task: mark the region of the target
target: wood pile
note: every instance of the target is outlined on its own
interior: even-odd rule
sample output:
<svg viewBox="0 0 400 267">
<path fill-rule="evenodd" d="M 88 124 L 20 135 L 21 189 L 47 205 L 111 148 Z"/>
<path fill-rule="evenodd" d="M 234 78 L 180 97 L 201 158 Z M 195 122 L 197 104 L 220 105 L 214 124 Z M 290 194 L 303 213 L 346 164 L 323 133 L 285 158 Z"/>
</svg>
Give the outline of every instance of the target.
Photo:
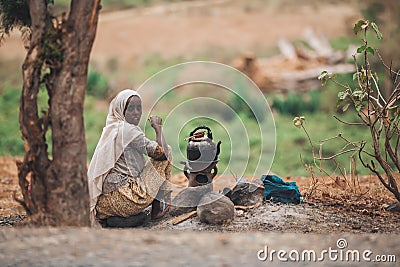
<svg viewBox="0 0 400 267">
<path fill-rule="evenodd" d="M 325 70 L 331 73 L 349 73 L 355 71 L 354 64 L 348 63 L 349 56 L 347 52 L 341 51 L 335 51 L 324 36 L 317 36 L 311 29 L 307 29 L 304 34 L 304 44 L 292 44 L 287 39 L 281 38 L 278 42 L 278 48 L 282 54 L 269 58 L 256 58 L 253 53 L 247 53 L 234 61 L 233 66 L 250 77 L 264 93 L 283 92 L 285 93 L 290 91 L 301 92 L 321 88 L 321 83 L 317 78 L 321 72 Z"/>
</svg>

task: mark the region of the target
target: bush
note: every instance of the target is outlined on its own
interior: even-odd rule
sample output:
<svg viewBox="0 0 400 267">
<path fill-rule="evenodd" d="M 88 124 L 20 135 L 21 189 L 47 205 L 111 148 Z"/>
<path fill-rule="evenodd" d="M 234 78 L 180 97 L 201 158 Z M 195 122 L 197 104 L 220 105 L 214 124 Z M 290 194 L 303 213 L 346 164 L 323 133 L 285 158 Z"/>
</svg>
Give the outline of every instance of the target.
<svg viewBox="0 0 400 267">
<path fill-rule="evenodd" d="M 20 133 L 18 117 L 19 115 L 20 90 L 11 87 L 7 87 L 0 94 L 0 155 L 20 156 L 24 156 L 24 144 Z M 88 159 L 90 160 L 96 146 L 105 123 L 105 119 L 107 115 L 107 109 L 102 110 L 97 108 L 98 100 L 90 95 L 85 98 L 85 108 L 84 112 L 86 136 L 88 151 Z M 39 112 L 42 112 L 48 108 L 47 102 L 48 98 L 46 91 L 40 91 L 38 97 Z M 51 132 L 49 131 L 46 135 L 47 139 L 51 138 Z M 48 152 L 51 152 L 51 144 L 49 144 Z"/>
<path fill-rule="evenodd" d="M 108 96 L 108 91 L 109 87 L 107 78 L 95 69 L 89 68 L 87 82 L 87 88 L 86 90 L 87 94 L 94 96 L 98 98 L 104 98 Z"/>
<path fill-rule="evenodd" d="M 297 94 L 293 92 L 289 93 L 286 98 L 281 96 L 275 97 L 273 100 L 272 108 L 276 110 L 281 114 L 297 116 L 304 113 L 312 113 L 318 111 L 320 106 L 320 91 L 312 91 L 305 94 Z"/>
<path fill-rule="evenodd" d="M 23 143 L 19 129 L 18 117 L 19 111 L 19 102 L 20 94 L 18 90 L 11 88 L 6 88 L 0 95 L 0 155 L 22 155 L 24 152 L 24 147 Z"/>
<path fill-rule="evenodd" d="M 243 116 L 253 120 L 257 120 L 258 119 L 261 123 L 265 119 L 266 103 L 264 98 L 260 99 L 259 96 L 249 89 L 247 89 L 245 85 L 240 82 L 238 82 L 233 89 L 234 92 L 229 100 L 227 104 L 240 116 Z"/>
</svg>

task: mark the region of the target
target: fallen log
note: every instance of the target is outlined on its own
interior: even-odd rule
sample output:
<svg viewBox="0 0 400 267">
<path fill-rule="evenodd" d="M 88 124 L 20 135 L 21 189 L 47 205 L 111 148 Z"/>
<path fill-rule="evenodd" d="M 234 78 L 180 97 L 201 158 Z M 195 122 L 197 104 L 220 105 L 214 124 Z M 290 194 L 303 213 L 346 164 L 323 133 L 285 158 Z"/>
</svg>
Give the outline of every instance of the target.
<svg viewBox="0 0 400 267">
<path fill-rule="evenodd" d="M 279 55 L 268 58 L 256 58 L 254 54 L 248 53 L 242 57 L 237 59 L 233 62 L 233 66 L 250 77 L 264 93 L 268 93 L 281 92 L 286 93 L 292 91 L 298 93 L 321 88 L 321 83 L 317 78 L 320 73 L 325 70 L 334 73 L 349 73 L 355 71 L 354 64 L 346 63 L 347 55 L 345 51 L 335 51 L 329 43 L 328 39 L 324 36 L 316 35 L 312 29 L 307 29 L 304 34 L 304 43 L 293 44 L 283 37 L 278 40 L 278 47 L 281 53 Z"/>
</svg>

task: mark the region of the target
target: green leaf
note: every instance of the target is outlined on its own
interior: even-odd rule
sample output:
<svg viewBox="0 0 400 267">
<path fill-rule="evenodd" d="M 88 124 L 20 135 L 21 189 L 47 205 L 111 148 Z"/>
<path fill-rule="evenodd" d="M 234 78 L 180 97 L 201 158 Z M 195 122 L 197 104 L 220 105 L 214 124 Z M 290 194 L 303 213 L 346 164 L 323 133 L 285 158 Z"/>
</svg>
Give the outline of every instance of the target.
<svg viewBox="0 0 400 267">
<path fill-rule="evenodd" d="M 367 28 L 369 24 L 369 22 L 367 19 L 363 25 L 361 25 L 361 29 L 363 29 L 363 30 Z"/>
<path fill-rule="evenodd" d="M 376 23 L 375 22 L 371 22 L 371 25 L 374 30 L 376 33 L 378 39 L 381 40 L 383 37 L 382 33 L 380 32 Z"/>
<path fill-rule="evenodd" d="M 342 104 L 344 100 L 338 99 L 336 103 L 336 107 L 338 110 L 341 104 Z"/>
<path fill-rule="evenodd" d="M 361 45 L 358 49 L 357 47 L 357 53 L 362 53 L 366 48 L 366 47 L 364 44 L 362 47 Z"/>
<path fill-rule="evenodd" d="M 345 98 L 348 96 L 348 92 L 344 91 L 343 92 L 339 92 L 338 94 L 338 98 L 341 100 L 347 99 Z"/>
<path fill-rule="evenodd" d="M 367 47 L 366 50 L 368 54 L 368 52 L 373 55 L 374 55 L 374 51 L 375 52 L 373 48 L 371 47 Z"/>
<path fill-rule="evenodd" d="M 362 96 L 363 94 L 364 93 L 360 90 L 356 90 L 351 94 L 355 97 L 359 97 L 358 98 Z"/>
<path fill-rule="evenodd" d="M 328 72 L 326 71 L 322 71 L 320 75 L 318 77 L 319 80 L 321 80 L 327 76 Z"/>
<path fill-rule="evenodd" d="M 342 110 L 343 112 L 347 111 L 348 107 L 349 109 L 350 103 L 347 103 L 347 104 L 343 106 Z"/>
<path fill-rule="evenodd" d="M 353 29 L 355 35 L 357 35 L 360 30 L 362 29 L 363 25 L 364 25 L 368 24 L 366 22 L 368 21 L 363 20 L 359 20 L 355 25 Z"/>
<path fill-rule="evenodd" d="M 353 74 L 353 80 L 356 80 L 358 78 L 359 72 L 357 72 Z"/>
<path fill-rule="evenodd" d="M 320 79 L 321 81 L 322 86 L 325 86 L 329 78 L 330 78 L 327 71 L 322 71 L 320 75 L 318 77 L 319 81 Z"/>
</svg>

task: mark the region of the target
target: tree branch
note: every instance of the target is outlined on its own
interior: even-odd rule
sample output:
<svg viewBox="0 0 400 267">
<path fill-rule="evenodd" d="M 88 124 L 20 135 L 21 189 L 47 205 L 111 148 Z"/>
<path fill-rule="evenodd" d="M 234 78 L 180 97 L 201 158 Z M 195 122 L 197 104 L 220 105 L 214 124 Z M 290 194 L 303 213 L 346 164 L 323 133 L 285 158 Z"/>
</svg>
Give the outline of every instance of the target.
<svg viewBox="0 0 400 267">
<path fill-rule="evenodd" d="M 396 74 L 394 75 L 399 76 L 400 74 L 400 72 L 397 72 L 393 71 L 391 67 L 387 66 L 387 65 L 384 61 L 378 50 L 376 48 L 377 54 L 381 62 L 388 71 L 389 69 L 390 73 Z"/>
<path fill-rule="evenodd" d="M 390 125 L 387 127 L 385 127 L 385 136 L 386 134 L 385 141 L 385 149 L 388 153 L 389 156 L 393 163 L 396 167 L 399 172 L 400 172 L 400 162 L 397 156 L 394 152 L 390 143 L 391 137 L 389 137 L 390 129 Z"/>
<path fill-rule="evenodd" d="M 46 34 L 47 8 L 45 1 L 35 0 L 31 0 L 29 4 L 30 15 L 32 19 L 30 45 L 22 67 L 23 71 L 23 85 L 20 102 L 20 109 L 19 116 L 20 128 L 25 145 L 26 150 L 23 162 L 17 164 L 18 170 L 19 183 L 24 197 L 25 204 L 23 206 L 28 208 L 28 214 L 38 212 L 45 208 L 46 198 L 45 189 L 46 173 L 49 163 L 44 129 L 38 113 L 37 98 L 41 81 L 40 80 L 42 67 L 44 62 L 42 47 Z M 30 195 L 27 190 L 29 184 L 26 177 L 31 173 L 30 185 L 32 194 Z"/>
<path fill-rule="evenodd" d="M 343 151 L 337 153 L 329 157 L 323 158 L 315 158 L 318 160 L 330 160 L 335 158 L 343 154 L 345 154 L 351 152 L 357 151 L 360 149 L 355 148 L 351 148 L 353 149 L 350 149 Z"/>
<path fill-rule="evenodd" d="M 344 121 L 339 118 L 335 115 L 333 117 L 340 122 L 347 125 L 363 126 L 368 126 L 364 123 L 352 123 Z"/>
</svg>

